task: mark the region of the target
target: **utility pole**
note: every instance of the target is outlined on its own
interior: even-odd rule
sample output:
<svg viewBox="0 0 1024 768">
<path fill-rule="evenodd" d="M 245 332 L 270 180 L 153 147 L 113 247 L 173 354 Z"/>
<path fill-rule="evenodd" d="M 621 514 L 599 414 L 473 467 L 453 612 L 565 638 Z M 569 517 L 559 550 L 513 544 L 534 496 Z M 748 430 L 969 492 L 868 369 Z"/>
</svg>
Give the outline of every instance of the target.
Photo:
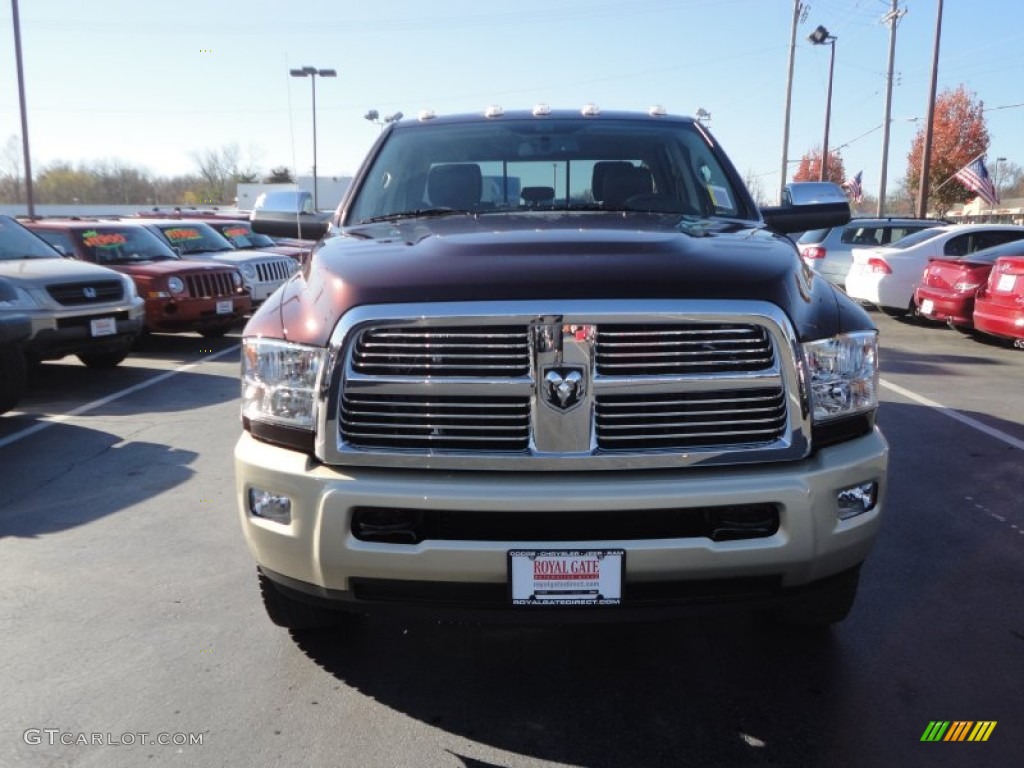
<svg viewBox="0 0 1024 768">
<path fill-rule="evenodd" d="M 916 215 L 920 218 L 926 218 L 928 205 L 930 160 L 933 136 L 935 103 L 937 90 L 937 78 L 941 33 L 941 26 L 943 11 L 943 0 L 937 0 L 937 15 L 930 89 L 930 96 L 928 105 L 926 130 L 921 165 L 921 174 Z"/>
<path fill-rule="evenodd" d="M 883 129 L 880 181 L 876 216 L 880 217 L 884 215 L 886 200 L 887 168 L 890 137 L 891 109 L 894 71 L 894 62 L 897 26 L 901 17 L 907 13 L 906 9 L 897 9 L 898 0 L 891 0 L 891 10 L 883 19 L 890 27 L 886 94 Z"/>
<path fill-rule="evenodd" d="M 782 198 L 788 175 L 788 152 L 790 129 L 791 103 L 797 29 L 801 14 L 804 9 L 800 0 L 794 0 L 788 70 L 785 106 L 784 128 L 782 152 L 782 157 L 779 192 L 779 202 L 782 203 Z"/>
</svg>

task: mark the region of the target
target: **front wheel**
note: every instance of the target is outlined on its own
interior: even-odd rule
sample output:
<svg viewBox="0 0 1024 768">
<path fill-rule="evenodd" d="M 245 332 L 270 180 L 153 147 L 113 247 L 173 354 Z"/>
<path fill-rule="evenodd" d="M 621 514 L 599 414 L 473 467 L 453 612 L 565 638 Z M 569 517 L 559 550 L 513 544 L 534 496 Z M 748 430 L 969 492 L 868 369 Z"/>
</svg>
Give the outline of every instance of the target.
<svg viewBox="0 0 1024 768">
<path fill-rule="evenodd" d="M 111 352 L 103 352 L 81 353 L 77 355 L 81 362 L 89 368 L 98 369 L 104 369 L 113 368 L 119 365 L 128 355 L 128 349 Z"/>
</svg>

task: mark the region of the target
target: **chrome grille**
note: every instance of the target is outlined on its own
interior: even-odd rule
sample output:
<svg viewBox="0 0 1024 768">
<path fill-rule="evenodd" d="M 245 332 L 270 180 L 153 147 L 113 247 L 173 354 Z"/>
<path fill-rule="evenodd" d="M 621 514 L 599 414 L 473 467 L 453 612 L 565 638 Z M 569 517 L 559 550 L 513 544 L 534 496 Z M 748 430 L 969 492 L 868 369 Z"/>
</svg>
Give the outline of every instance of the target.
<svg viewBox="0 0 1024 768">
<path fill-rule="evenodd" d="M 784 394 L 781 388 L 766 389 L 689 393 L 684 391 L 668 394 L 634 396 L 630 395 L 600 396 L 596 398 L 596 426 L 598 447 L 607 450 L 623 450 L 685 448 L 712 446 L 743 446 L 774 441 L 785 432 L 786 412 Z"/>
<path fill-rule="evenodd" d="M 397 449 L 427 449 L 501 451 L 525 451 L 528 447 L 530 403 L 526 397 L 447 397 L 430 395 L 418 396 L 348 394 L 343 399 L 341 410 L 342 433 L 352 446 Z"/>
<path fill-rule="evenodd" d="M 362 306 L 347 312 L 331 337 L 332 356 L 321 391 L 316 453 L 324 463 L 419 468 L 562 471 L 750 464 L 800 459 L 810 452 L 811 424 L 795 354 L 798 344 L 788 317 L 774 305 L 757 301 L 570 300 Z"/>
<path fill-rule="evenodd" d="M 530 352 L 527 326 L 487 326 L 483 327 L 404 327 L 372 329 L 362 333 L 353 353 L 353 370 L 368 375 L 400 375 L 471 377 L 510 377 L 526 375 L 529 370 Z"/>
<path fill-rule="evenodd" d="M 292 266 L 294 262 L 291 259 L 285 258 L 283 259 L 262 261 L 255 264 L 259 282 L 263 283 L 268 282 L 278 282 L 288 279 L 292 273 Z"/>
<path fill-rule="evenodd" d="M 235 286 L 230 272 L 222 272 L 206 271 L 201 273 L 186 275 L 185 280 L 189 295 L 196 298 L 225 297 L 235 295 Z"/>
<path fill-rule="evenodd" d="M 46 290 L 53 299 L 64 306 L 74 306 L 119 301 L 123 299 L 124 293 L 123 283 L 119 280 L 102 280 L 98 281 L 46 285 Z"/>
<path fill-rule="evenodd" d="M 774 361 L 771 343 L 765 328 L 756 325 L 696 324 L 642 325 L 624 324 L 599 327 L 596 346 L 597 362 L 596 370 L 599 375 L 632 376 L 757 371 L 772 367 Z"/>
</svg>

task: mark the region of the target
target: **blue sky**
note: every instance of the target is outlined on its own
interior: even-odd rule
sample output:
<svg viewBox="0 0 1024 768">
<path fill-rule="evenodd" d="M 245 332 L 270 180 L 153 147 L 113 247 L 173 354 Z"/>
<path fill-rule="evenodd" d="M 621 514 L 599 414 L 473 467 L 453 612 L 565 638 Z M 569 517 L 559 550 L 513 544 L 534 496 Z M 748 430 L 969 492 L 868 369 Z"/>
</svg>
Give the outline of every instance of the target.
<svg viewBox="0 0 1024 768">
<path fill-rule="evenodd" d="M 758 174 L 769 191 L 778 187 L 792 0 L 519 0 L 514 4 L 460 0 L 325 1 L 237 0 L 154 2 L 150 0 L 19 0 L 34 168 L 59 159 L 76 162 L 118 158 L 164 176 L 195 171 L 191 152 L 235 143 L 263 170 L 282 164 L 307 174 L 312 163 L 310 84 L 288 76 L 288 69 L 307 65 L 338 70 L 338 78 L 317 81 L 318 172 L 322 176 L 351 174 L 380 130 L 362 117 L 370 109 L 413 116 L 423 108 L 442 113 L 478 111 L 492 102 L 513 110 L 543 103 L 571 109 L 592 101 L 605 109 L 645 110 L 656 103 L 675 114 L 692 114 L 700 107 L 711 113 L 711 128 L 741 172 Z M 825 25 L 837 39 L 830 147 L 842 146 L 847 172 L 863 170 L 865 191 L 878 192 L 888 30 L 881 22 L 889 0 L 803 0 L 810 9 L 798 32 L 791 127 L 790 160 L 822 142 L 829 50 L 805 39 L 818 24 Z M 965 84 L 985 103 L 992 144 L 989 155 L 1024 165 L 1024 2 L 1019 0 L 945 0 L 938 89 Z M 890 191 L 903 175 L 910 143 L 926 111 L 937 3 L 933 0 L 902 0 L 907 11 L 898 28 L 889 173 Z M 0 144 L 20 131 L 10 3 L 3 2 L 0 13 Z"/>
</svg>

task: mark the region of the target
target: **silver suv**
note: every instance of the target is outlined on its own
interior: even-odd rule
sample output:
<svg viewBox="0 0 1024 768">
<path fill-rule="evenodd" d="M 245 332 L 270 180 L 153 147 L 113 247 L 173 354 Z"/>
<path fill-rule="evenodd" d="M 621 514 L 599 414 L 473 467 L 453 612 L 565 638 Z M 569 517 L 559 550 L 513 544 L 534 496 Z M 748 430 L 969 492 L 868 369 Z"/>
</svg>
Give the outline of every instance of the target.
<svg viewBox="0 0 1024 768">
<path fill-rule="evenodd" d="M 943 221 L 911 218 L 855 218 L 844 226 L 806 231 L 796 242 L 802 258 L 809 267 L 833 284 L 845 289 L 846 278 L 852 264 L 852 248 L 857 247 L 885 246 L 915 232 L 947 223 Z"/>
<path fill-rule="evenodd" d="M 0 277 L 6 278 L 7 290 L 0 297 L 0 312 L 9 311 L 28 316 L 31 322 L 31 335 L 23 343 L 24 355 L 31 360 L 57 359 L 73 353 L 87 366 L 103 368 L 116 366 L 125 358 L 132 343 L 144 326 L 144 301 L 137 294 L 134 282 L 128 277 L 106 268 L 63 258 L 55 249 L 8 216 L 0 216 Z"/>
</svg>

